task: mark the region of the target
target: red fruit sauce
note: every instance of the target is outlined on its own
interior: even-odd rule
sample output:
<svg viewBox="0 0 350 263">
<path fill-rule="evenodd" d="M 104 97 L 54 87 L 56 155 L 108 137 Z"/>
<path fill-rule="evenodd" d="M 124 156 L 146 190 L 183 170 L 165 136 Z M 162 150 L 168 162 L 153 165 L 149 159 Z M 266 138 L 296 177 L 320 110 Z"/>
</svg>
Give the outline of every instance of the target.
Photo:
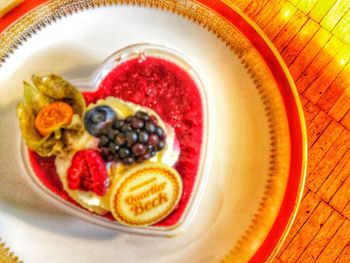
<svg viewBox="0 0 350 263">
<path fill-rule="evenodd" d="M 95 92 L 85 92 L 84 97 L 87 104 L 93 103 L 100 99 L 112 96 L 144 106 L 151 108 L 158 113 L 161 118 L 175 129 L 176 135 L 179 141 L 181 151 L 179 159 L 174 168 L 179 172 L 183 180 L 183 194 L 178 205 L 170 215 L 155 225 L 162 226 L 169 226 L 178 222 L 182 215 L 191 195 L 198 170 L 202 140 L 203 124 L 203 107 L 199 91 L 195 83 L 187 72 L 171 62 L 159 58 L 149 57 L 140 63 L 137 59 L 130 60 L 114 68 L 105 78 Z M 63 190 L 57 175 L 53 158 L 43 158 L 32 152 L 30 154 L 31 164 L 39 179 L 52 191 L 67 200 L 72 201 L 69 197 Z M 107 218 L 111 218 L 109 214 Z"/>
</svg>

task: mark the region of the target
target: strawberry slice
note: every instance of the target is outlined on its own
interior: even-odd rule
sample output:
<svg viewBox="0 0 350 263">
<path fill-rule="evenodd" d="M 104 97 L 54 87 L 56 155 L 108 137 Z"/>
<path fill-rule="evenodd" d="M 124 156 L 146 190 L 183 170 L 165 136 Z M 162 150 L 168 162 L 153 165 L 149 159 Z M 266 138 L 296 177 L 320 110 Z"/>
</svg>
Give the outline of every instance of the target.
<svg viewBox="0 0 350 263">
<path fill-rule="evenodd" d="M 92 149 L 85 149 L 77 152 L 72 159 L 72 163 L 68 171 L 67 179 L 68 183 L 68 187 L 73 190 L 94 191 L 98 196 L 103 196 L 107 191 L 109 184 L 109 180 L 107 170 L 105 163 L 100 154 L 99 151 Z"/>
</svg>

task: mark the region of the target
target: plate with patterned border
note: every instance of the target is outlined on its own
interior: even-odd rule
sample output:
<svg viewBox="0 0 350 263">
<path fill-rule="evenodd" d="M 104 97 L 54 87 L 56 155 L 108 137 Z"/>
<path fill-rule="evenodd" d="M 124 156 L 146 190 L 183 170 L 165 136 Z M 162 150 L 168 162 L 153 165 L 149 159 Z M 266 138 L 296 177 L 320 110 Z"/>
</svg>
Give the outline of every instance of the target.
<svg viewBox="0 0 350 263">
<path fill-rule="evenodd" d="M 0 111 L 2 118 L 0 126 L 1 155 L 0 162 L 1 183 L 0 190 L 0 235 L 17 256 L 27 262 L 147 262 L 258 262 L 271 261 L 282 244 L 290 228 L 301 199 L 305 176 L 306 162 L 306 130 L 300 101 L 288 70 L 277 51 L 256 25 L 240 11 L 219 1 L 199 0 L 178 1 L 162 0 L 71 0 L 57 1 L 34 0 L 26 1 L 0 20 Z M 184 54 L 193 61 L 203 81 L 206 94 L 212 102 L 208 109 L 216 121 L 210 123 L 209 128 L 214 135 L 208 182 L 197 213 L 186 231 L 172 238 L 141 236 L 118 232 L 100 227 L 66 214 L 35 194 L 27 185 L 19 168 L 19 130 L 15 117 L 15 107 L 21 96 L 22 81 L 29 78 L 33 73 L 44 74 L 54 72 L 72 80 L 87 77 L 104 58 L 120 48 L 137 43 L 150 42 L 165 46 Z"/>
</svg>

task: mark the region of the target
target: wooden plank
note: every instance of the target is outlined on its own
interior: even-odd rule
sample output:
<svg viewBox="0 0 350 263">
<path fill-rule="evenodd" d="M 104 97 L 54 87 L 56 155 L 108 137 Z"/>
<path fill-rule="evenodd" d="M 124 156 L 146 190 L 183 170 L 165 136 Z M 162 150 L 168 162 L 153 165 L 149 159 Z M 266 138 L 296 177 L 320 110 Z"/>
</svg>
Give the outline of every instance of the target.
<svg viewBox="0 0 350 263">
<path fill-rule="evenodd" d="M 254 18 L 259 14 L 263 7 L 267 4 L 268 0 L 266 0 L 254 1 L 254 0 L 249 3 L 249 4 L 244 10 L 245 13 L 252 18 Z"/>
<path fill-rule="evenodd" d="M 330 216 L 321 228 L 314 238 L 309 244 L 305 250 L 296 262 L 301 263 L 310 263 L 314 262 L 321 253 L 323 249 L 329 242 L 333 236 L 343 223 L 344 223 L 345 219 L 341 214 L 334 210 Z"/>
<path fill-rule="evenodd" d="M 302 11 L 306 14 L 308 14 L 314 6 L 315 6 L 318 1 L 319 0 L 309 0 L 305 1 L 300 1 L 297 5 L 298 9 L 300 9 Z"/>
<path fill-rule="evenodd" d="M 297 6 L 299 3 L 300 2 L 303 0 L 289 0 L 289 2 L 293 4 L 295 6 Z"/>
<path fill-rule="evenodd" d="M 292 227 L 284 243 L 279 252 L 279 256 L 280 255 L 284 252 L 287 247 L 291 242 L 300 229 L 302 227 L 312 214 L 320 202 L 322 200 L 311 191 L 309 189 L 302 200 L 296 217 Z"/>
<path fill-rule="evenodd" d="M 317 23 L 310 19 L 307 20 L 307 21 L 297 34 L 292 40 L 282 53 L 282 56 L 286 64 L 289 66 L 291 63 L 296 57 L 303 49 L 306 45 L 309 42 L 320 27 Z"/>
<path fill-rule="evenodd" d="M 240 1 L 234 0 L 220 0 L 222 1 L 226 4 L 230 6 L 231 4 L 232 6 L 232 4 L 236 6 L 243 11 L 249 4 L 252 0 L 238 0 Z"/>
<path fill-rule="evenodd" d="M 350 261 L 350 241 L 345 248 L 343 250 L 339 256 L 336 260 L 335 263 L 349 263 Z"/>
<path fill-rule="evenodd" d="M 316 80 L 311 83 L 304 91 L 303 95 L 307 98 L 315 104 L 325 92 L 340 73 L 344 67 L 339 61 L 348 61 L 350 58 L 350 49 L 344 49 L 343 46 L 338 53 L 324 69 L 319 75 Z"/>
<path fill-rule="evenodd" d="M 274 17 L 270 19 L 269 23 L 264 27 L 264 31 L 268 36 L 271 40 L 275 38 L 285 27 L 286 25 L 297 11 L 297 8 L 289 3 L 290 2 L 286 2 L 282 7 L 279 12 L 276 13 Z"/>
<path fill-rule="evenodd" d="M 335 4 L 336 0 L 318 0 L 316 4 L 311 10 L 309 14 L 309 18 L 310 17 L 315 21 L 318 23 L 320 22 L 329 11 L 332 7 Z"/>
<path fill-rule="evenodd" d="M 327 114 L 322 111 L 319 111 L 319 112 L 315 117 L 311 123 L 309 124 L 307 132 L 308 140 L 308 147 L 311 148 L 315 142 L 327 127 L 330 123 L 332 119 Z"/>
<path fill-rule="evenodd" d="M 335 26 L 340 20 L 348 9 L 350 5 L 350 0 L 337 0 L 337 1 L 334 5 L 325 16 L 320 23 L 321 27 L 322 26 L 329 31 L 332 31 Z"/>
<path fill-rule="evenodd" d="M 297 12 L 293 15 L 289 21 L 283 29 L 273 40 L 273 42 L 276 47 L 279 51 L 281 53 L 286 47 L 294 37 L 302 26 L 306 23 L 307 19 L 308 19 L 306 15 L 301 12 L 301 11 L 297 10 Z"/>
<path fill-rule="evenodd" d="M 316 105 L 326 112 L 328 112 L 340 97 L 345 89 L 350 86 L 350 63 L 348 63 L 335 80 L 317 102 Z"/>
<path fill-rule="evenodd" d="M 322 252 L 315 262 L 321 263 L 328 262 L 334 262 L 343 250 L 350 240 L 350 222 L 349 220 L 345 220 L 341 227 L 338 230 L 331 240 Z"/>
<path fill-rule="evenodd" d="M 303 96 L 302 95 L 298 96 L 300 97 L 300 100 L 303 107 L 305 107 L 306 104 L 309 103 L 309 100 Z"/>
<path fill-rule="evenodd" d="M 309 65 L 302 74 L 298 80 L 297 78 L 296 84 L 300 93 L 303 93 L 306 88 L 307 87 L 318 77 L 320 72 L 329 64 L 332 59 L 340 50 L 339 51 L 339 46 L 344 44 L 339 40 L 339 39 L 333 36 L 330 39 L 327 43 L 317 55 L 315 58 Z"/>
<path fill-rule="evenodd" d="M 343 215 L 348 219 L 350 219 L 350 202 L 348 202 L 348 203 L 342 212 Z"/>
<path fill-rule="evenodd" d="M 347 87 L 342 94 L 333 106 L 328 113 L 331 117 L 333 117 L 336 121 L 340 121 L 347 113 L 350 109 L 350 102 L 349 104 L 350 98 L 350 87 Z"/>
<path fill-rule="evenodd" d="M 327 127 L 320 137 L 317 140 L 314 144 L 309 151 L 308 167 L 308 171 L 312 171 L 331 146 L 338 138 L 342 132 L 344 128 L 341 125 L 334 121 L 332 121 Z"/>
<path fill-rule="evenodd" d="M 340 212 L 343 211 L 350 200 L 350 178 L 349 174 L 350 168 L 350 155 L 348 155 L 347 163 L 345 167 L 344 166 L 343 178 L 347 178 L 346 179 L 332 198 L 329 203 L 331 205 Z"/>
<path fill-rule="evenodd" d="M 344 16 L 343 16 L 339 22 L 334 28 L 332 31 L 333 34 L 337 36 L 345 42 L 345 43 L 350 44 L 350 33 L 349 35 L 350 29 L 350 9 L 348 9 L 348 10 Z"/>
<path fill-rule="evenodd" d="M 329 32 L 322 28 L 320 28 L 314 36 L 300 53 L 295 59 L 289 66 L 289 68 L 294 80 L 297 80 L 315 57 L 329 40 L 331 36 Z"/>
<path fill-rule="evenodd" d="M 272 263 L 283 263 L 281 260 L 276 257 L 276 258 L 273 259 Z"/>
<path fill-rule="evenodd" d="M 323 183 L 319 189 L 317 193 L 317 195 L 327 202 L 329 202 L 334 195 L 335 195 L 339 188 L 344 182 L 349 174 L 350 168 L 350 151 L 347 151 L 337 164 L 334 169 L 330 174 L 329 176 Z M 349 140 L 347 144 L 348 145 L 339 151 L 341 151 L 348 150 L 350 149 L 348 146 L 349 146 Z M 341 210 L 337 210 L 339 211 L 342 212 L 342 208 Z M 344 207 L 346 204 L 345 202 Z M 349 136 L 346 137 L 349 138 Z M 344 199 L 343 202 L 344 204 Z"/>
<path fill-rule="evenodd" d="M 326 202 L 321 201 L 320 203 L 313 213 L 307 221 L 301 228 L 290 244 L 288 245 L 286 250 L 281 254 L 280 259 L 284 262 L 295 262 L 318 232 L 323 224 L 324 224 L 332 212 L 332 208 L 325 203 Z"/>
<path fill-rule="evenodd" d="M 254 20 L 263 30 L 266 26 L 271 20 L 280 10 L 282 6 L 286 3 L 286 0 L 270 0 L 261 11 L 254 19 Z"/>
<path fill-rule="evenodd" d="M 308 129 L 308 133 L 311 123 L 314 119 L 319 113 L 320 112 L 320 108 L 316 106 L 308 100 L 303 96 L 300 96 L 300 98 L 304 98 L 305 102 L 306 101 L 305 105 L 303 105 L 303 109 L 305 118 L 306 125 Z"/>
<path fill-rule="evenodd" d="M 348 111 L 345 115 L 341 122 L 342 124 L 343 125 L 348 129 L 350 130 L 350 111 Z"/>
<path fill-rule="evenodd" d="M 317 194 L 323 197 L 325 201 L 329 201 L 330 198 L 335 192 L 342 183 L 341 179 L 341 175 L 338 170 L 344 166 L 340 163 L 344 156 L 350 147 L 350 133 L 348 130 L 344 129 L 342 133 L 339 137 L 334 143 L 322 159 L 318 163 L 314 169 L 310 171 L 306 179 L 306 184 L 308 188 L 315 192 L 315 193 L 320 190 Z M 325 198 L 326 195 L 330 195 L 329 198 Z"/>
</svg>

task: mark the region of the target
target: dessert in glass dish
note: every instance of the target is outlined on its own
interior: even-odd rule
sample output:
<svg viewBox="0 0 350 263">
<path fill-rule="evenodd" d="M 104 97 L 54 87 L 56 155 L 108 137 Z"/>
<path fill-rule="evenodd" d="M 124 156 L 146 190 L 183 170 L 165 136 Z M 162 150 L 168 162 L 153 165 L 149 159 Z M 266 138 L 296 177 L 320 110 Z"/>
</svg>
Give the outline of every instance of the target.
<svg viewBox="0 0 350 263">
<path fill-rule="evenodd" d="M 89 79 L 85 80 L 68 81 L 57 75 L 32 76 L 32 84 L 24 81 L 24 99 L 18 104 L 17 112 L 23 140 L 22 147 L 22 157 L 28 180 L 40 194 L 61 208 L 93 223 L 119 230 L 142 234 L 169 236 L 177 234 L 188 226 L 197 208 L 204 190 L 207 173 L 207 162 L 206 158 L 208 130 L 207 101 L 201 80 L 191 64 L 178 53 L 165 47 L 148 44 L 137 44 L 118 51 L 105 60 Z"/>
</svg>

